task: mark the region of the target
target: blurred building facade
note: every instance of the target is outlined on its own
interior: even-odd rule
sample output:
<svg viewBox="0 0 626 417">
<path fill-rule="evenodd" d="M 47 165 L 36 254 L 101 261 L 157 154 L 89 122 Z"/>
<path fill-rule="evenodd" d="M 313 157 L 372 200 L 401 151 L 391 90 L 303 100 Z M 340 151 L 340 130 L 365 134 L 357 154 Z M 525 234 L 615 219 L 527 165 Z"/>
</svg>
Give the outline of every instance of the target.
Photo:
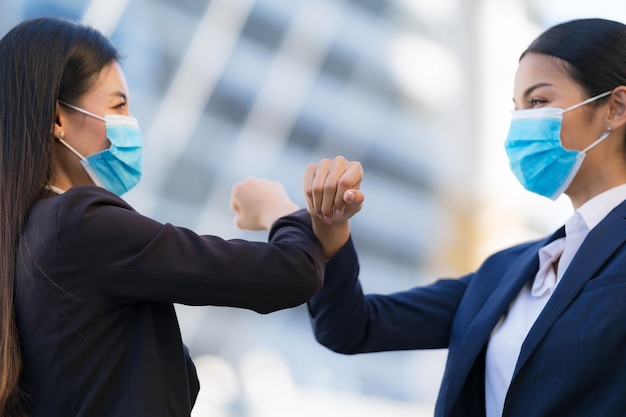
<svg viewBox="0 0 626 417">
<path fill-rule="evenodd" d="M 144 179 L 126 198 L 139 212 L 162 221 L 227 238 L 266 239 L 264 233 L 247 233 L 234 229 L 229 204 L 230 186 L 250 175 L 282 181 L 296 202 L 303 206 L 300 181 L 306 164 L 338 155 L 363 163 L 366 206 L 353 222 L 353 236 L 360 253 L 364 286 L 369 292 L 389 292 L 427 283 L 441 276 L 456 276 L 472 270 L 484 254 L 500 246 L 548 229 L 561 219 L 529 215 L 545 208 L 520 190 L 509 173 L 501 143 L 506 132 L 513 74 L 520 52 L 556 14 L 545 16 L 542 2 L 525 0 L 166 0 L 5 0 L 0 21 L 1 33 L 24 19 L 48 14 L 88 22 L 108 34 L 124 56 L 123 65 L 131 91 L 131 109 L 142 125 L 146 142 Z M 328 352 L 313 340 L 304 306 L 266 316 L 236 309 L 178 307 L 184 339 L 198 361 L 204 387 L 194 416 L 239 416 L 430 415 L 442 373 L 445 351 L 384 353 L 347 357 Z"/>
</svg>

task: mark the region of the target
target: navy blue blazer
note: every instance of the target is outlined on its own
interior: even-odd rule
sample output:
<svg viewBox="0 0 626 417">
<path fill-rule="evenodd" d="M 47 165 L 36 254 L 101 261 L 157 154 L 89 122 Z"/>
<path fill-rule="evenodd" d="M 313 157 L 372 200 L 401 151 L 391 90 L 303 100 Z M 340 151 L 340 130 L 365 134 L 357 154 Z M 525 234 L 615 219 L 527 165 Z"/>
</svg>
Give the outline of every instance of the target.
<svg viewBox="0 0 626 417">
<path fill-rule="evenodd" d="M 485 415 L 484 386 L 485 351 L 492 330 L 524 285 L 530 283 L 538 270 L 538 249 L 565 233 L 562 228 L 547 238 L 515 246 L 492 255 L 474 272 L 457 279 L 444 279 L 429 285 L 387 295 L 364 295 L 358 280 L 359 265 L 352 242 L 348 243 L 339 254 L 327 263 L 324 287 L 308 303 L 313 328 L 318 341 L 334 351 L 349 354 L 368 352 L 429 348 L 448 348 L 448 358 L 435 409 L 435 417 L 481 417 Z M 626 201 L 613 210 L 589 233 L 546 306 L 537 319 L 524 342 L 505 401 L 503 417 L 554 417 L 625 416 L 626 409 Z"/>
</svg>

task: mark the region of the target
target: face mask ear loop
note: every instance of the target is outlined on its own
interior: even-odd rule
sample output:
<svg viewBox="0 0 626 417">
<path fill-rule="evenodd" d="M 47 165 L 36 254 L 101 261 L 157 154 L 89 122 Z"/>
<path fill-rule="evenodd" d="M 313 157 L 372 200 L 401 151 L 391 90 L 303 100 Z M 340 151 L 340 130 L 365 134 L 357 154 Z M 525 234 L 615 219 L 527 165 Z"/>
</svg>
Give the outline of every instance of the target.
<svg viewBox="0 0 626 417">
<path fill-rule="evenodd" d="M 595 141 L 586 148 L 580 152 L 585 153 L 586 153 L 591 149 L 608 137 L 612 132 L 612 128 L 609 126 L 605 132 Z"/>
<path fill-rule="evenodd" d="M 102 184 L 90 167 L 88 161 L 76 150 L 61 138 L 56 138 L 60 142 L 74 154 L 79 157 L 81 165 L 84 169 L 87 174 L 95 185 L 102 187 Z"/>
<path fill-rule="evenodd" d="M 579 103 L 569 107 L 563 110 L 563 114 L 564 113 L 582 106 L 599 99 L 609 95 L 613 92 L 610 90 L 585 100 Z"/>
<path fill-rule="evenodd" d="M 84 114 L 98 119 L 105 122 L 105 118 L 97 115 L 88 111 L 78 107 L 70 104 L 60 100 L 58 102 L 67 107 Z"/>
</svg>

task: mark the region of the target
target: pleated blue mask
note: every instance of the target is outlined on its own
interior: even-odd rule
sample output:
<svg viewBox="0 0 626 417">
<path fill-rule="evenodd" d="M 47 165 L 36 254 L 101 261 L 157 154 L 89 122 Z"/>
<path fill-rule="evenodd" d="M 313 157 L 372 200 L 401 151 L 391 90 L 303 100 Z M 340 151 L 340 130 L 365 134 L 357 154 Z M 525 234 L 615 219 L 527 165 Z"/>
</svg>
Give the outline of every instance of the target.
<svg viewBox="0 0 626 417">
<path fill-rule="evenodd" d="M 562 117 L 564 113 L 611 94 L 611 90 L 565 109 L 548 107 L 513 111 L 511 123 L 505 142 L 505 149 L 509 159 L 511 169 L 518 180 L 527 190 L 549 198 L 555 200 L 566 190 L 579 170 L 587 152 L 609 136 L 611 132 L 610 127 L 595 141 L 582 151 L 565 149 L 562 145 L 561 136 Z"/>
<path fill-rule="evenodd" d="M 62 102 L 63 105 L 105 122 L 106 136 L 111 143 L 110 147 L 103 151 L 84 157 L 63 140 L 59 139 L 63 144 L 80 158 L 81 164 L 94 183 L 120 196 L 131 189 L 140 181 L 142 172 L 142 153 L 143 143 L 140 129 L 137 120 L 131 116 L 115 114 L 106 115 L 102 117 L 75 106 Z"/>
</svg>

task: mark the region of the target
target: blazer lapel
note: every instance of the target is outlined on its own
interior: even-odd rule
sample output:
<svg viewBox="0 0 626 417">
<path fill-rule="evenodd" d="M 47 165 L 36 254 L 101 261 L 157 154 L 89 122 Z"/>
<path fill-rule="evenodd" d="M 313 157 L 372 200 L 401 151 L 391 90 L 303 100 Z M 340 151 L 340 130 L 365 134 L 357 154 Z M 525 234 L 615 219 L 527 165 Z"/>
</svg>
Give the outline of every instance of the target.
<svg viewBox="0 0 626 417">
<path fill-rule="evenodd" d="M 536 274 L 538 267 L 538 250 L 548 243 L 565 235 L 563 227 L 549 237 L 530 246 L 523 254 L 513 261 L 505 276 L 489 296 L 466 330 L 459 344 L 454 349 L 449 351 L 449 358 L 442 388 L 446 391 L 446 398 L 444 408 L 444 415 L 448 416 L 478 355 L 485 345 L 492 331 L 513 300 L 520 292 L 524 284 Z"/>
<path fill-rule="evenodd" d="M 575 298 L 585 285 L 607 260 L 626 240 L 626 233 L 619 231 L 626 231 L 624 220 L 626 213 L 626 201 L 609 213 L 595 228 L 591 230 L 557 286 L 555 291 L 532 327 L 522 346 L 520 354 L 513 377 L 514 378 L 543 338 L 555 322 Z M 578 256 L 578 253 L 589 254 L 586 256 Z"/>
</svg>

